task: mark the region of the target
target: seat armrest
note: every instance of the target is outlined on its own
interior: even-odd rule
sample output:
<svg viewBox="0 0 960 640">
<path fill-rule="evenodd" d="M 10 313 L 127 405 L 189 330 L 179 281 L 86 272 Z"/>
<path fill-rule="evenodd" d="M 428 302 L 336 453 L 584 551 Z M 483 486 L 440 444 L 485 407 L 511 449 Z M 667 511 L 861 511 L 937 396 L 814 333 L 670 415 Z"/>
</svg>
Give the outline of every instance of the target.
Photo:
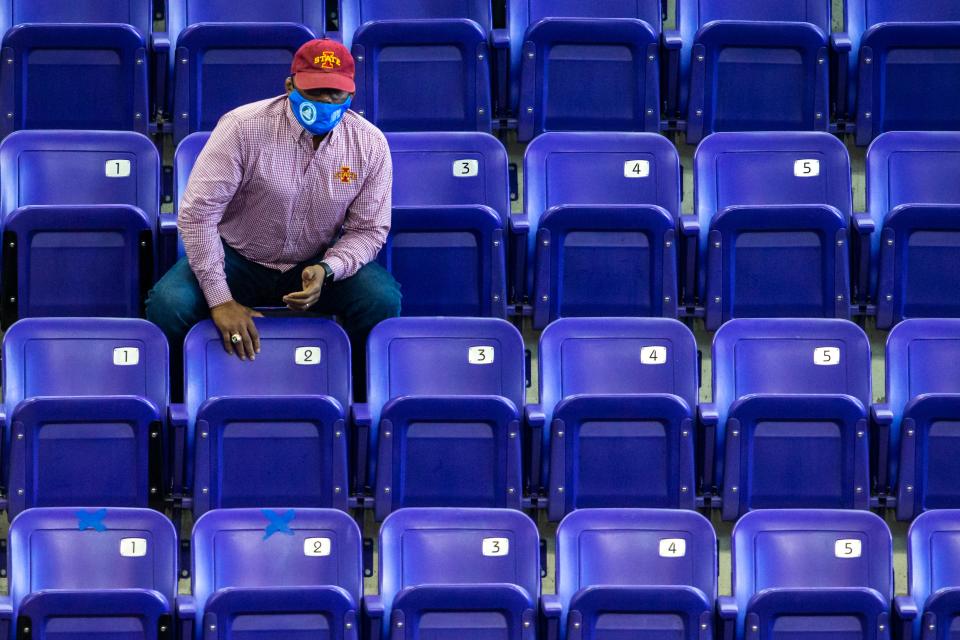
<svg viewBox="0 0 960 640">
<path fill-rule="evenodd" d="M 522 234 L 524 235 L 530 232 L 529 215 L 525 213 L 510 214 L 510 226 L 511 232 L 518 235 Z"/>
<path fill-rule="evenodd" d="M 913 640 L 914 633 L 913 632 L 914 622 L 919 614 L 918 606 L 913 597 L 908 595 L 895 596 L 893 601 L 895 618 L 894 624 L 900 628 L 894 627 L 894 634 L 898 631 L 900 640 Z"/>
<path fill-rule="evenodd" d="M 365 640 L 380 640 L 383 634 L 382 629 L 383 620 L 385 613 L 384 604 L 380 595 L 370 595 L 363 598 L 363 608 L 366 630 L 366 635 Z"/>
<path fill-rule="evenodd" d="M 499 29 L 493 29 L 491 35 L 491 44 L 496 49 L 502 49 L 506 50 L 509 46 L 510 41 L 509 36 L 509 30 L 501 28 Z"/>
<path fill-rule="evenodd" d="M 526 291 L 527 281 L 526 273 L 527 269 L 528 236 L 530 232 L 530 220 L 527 213 L 509 215 L 509 227 L 511 251 L 509 258 L 511 262 L 510 266 L 514 284 L 516 302 L 521 302 L 525 294 L 533 295 L 532 291 Z"/>
<path fill-rule="evenodd" d="M 705 403 L 697 406 L 698 419 L 701 427 L 702 441 L 700 449 L 702 458 L 701 462 L 703 471 L 702 483 L 704 491 L 711 491 L 714 484 L 715 463 L 716 435 L 719 423 L 719 414 L 716 406 L 712 403 Z"/>
<path fill-rule="evenodd" d="M 844 52 L 850 52 L 852 49 L 852 43 L 851 39 L 847 33 L 842 32 L 838 33 L 833 33 L 830 39 L 831 49 L 834 51 L 839 53 Z"/>
<path fill-rule="evenodd" d="M 169 66 L 171 51 L 169 34 L 165 32 L 154 32 L 150 34 L 149 45 L 153 58 L 153 83 L 155 94 L 155 104 L 158 114 L 166 110 L 168 85 Z"/>
<path fill-rule="evenodd" d="M 0 597 L 0 640 L 8 640 L 16 636 L 11 628 L 12 614 L 12 603 L 9 597 L 5 596 Z"/>
<path fill-rule="evenodd" d="M 848 33 L 833 33 L 830 38 L 832 77 L 834 82 L 833 89 L 835 97 L 836 119 L 847 119 L 848 104 L 849 60 L 852 49 L 852 42 Z"/>
<path fill-rule="evenodd" d="M 196 603 L 195 598 L 191 595 L 178 595 L 176 599 L 176 606 L 177 624 L 180 632 L 178 637 L 188 639 L 194 637 L 194 628 L 196 617 Z"/>
<path fill-rule="evenodd" d="M 888 488 L 889 479 L 888 474 L 890 431 L 893 420 L 893 414 L 886 404 L 875 404 L 870 407 L 872 449 L 876 450 L 876 459 L 870 461 L 876 470 L 876 477 L 878 489 L 882 491 Z"/>
<path fill-rule="evenodd" d="M 854 230 L 861 236 L 867 236 L 871 234 L 875 231 L 875 222 L 869 213 L 865 212 L 856 212 L 853 214 L 852 221 Z"/>
<path fill-rule="evenodd" d="M 699 236 L 701 226 L 698 218 L 693 215 L 682 215 L 679 217 L 680 225 L 680 232 L 685 237 L 693 237 L 695 238 Z"/>
<path fill-rule="evenodd" d="M 353 479 L 355 489 L 358 494 L 362 493 L 367 481 L 368 467 L 368 456 L 370 436 L 372 425 L 372 418 L 369 403 L 354 403 L 351 407 L 351 421 L 354 426 L 352 430 L 355 440 L 353 449 L 354 453 L 353 467 L 355 475 Z"/>
<path fill-rule="evenodd" d="M 496 103 L 495 116 L 502 118 L 507 117 L 509 109 L 509 78 L 510 74 L 509 31 L 505 29 L 493 29 L 490 35 L 491 59 L 491 75 L 493 79 L 494 95 Z"/>
<path fill-rule="evenodd" d="M 692 215 L 680 215 L 679 220 L 679 227 L 680 233 L 684 240 L 679 253 L 683 270 L 683 292 L 682 299 L 684 304 L 688 306 L 694 305 L 696 294 L 697 268 L 699 237 L 701 230 L 699 218 Z"/>
<path fill-rule="evenodd" d="M 524 407 L 524 416 L 530 440 L 529 453 L 529 470 L 530 476 L 527 480 L 532 491 L 541 488 L 542 480 L 542 464 L 544 429 L 546 428 L 545 421 L 545 414 L 541 404 L 529 404 Z"/>
<path fill-rule="evenodd" d="M 664 70 L 666 95 L 664 99 L 666 106 L 668 117 L 679 116 L 680 62 L 680 55 L 682 47 L 682 39 L 679 30 L 668 30 L 663 32 L 662 39 L 662 45 L 665 53 L 664 58 Z"/>
<path fill-rule="evenodd" d="M 736 600 L 731 596 L 719 596 L 717 603 L 717 612 L 719 620 L 719 640 L 734 640 L 738 613 L 738 606 Z"/>
<path fill-rule="evenodd" d="M 541 595 L 541 623 L 545 636 L 545 640 L 558 640 L 560 628 L 559 629 L 561 615 L 562 611 L 562 607 L 558 596 L 551 594 Z"/>
<path fill-rule="evenodd" d="M 868 213 L 859 212 L 852 215 L 852 230 L 855 237 L 851 239 L 855 244 L 851 249 L 851 255 L 857 264 L 851 264 L 853 271 L 852 278 L 854 278 L 860 304 L 866 304 L 869 296 L 869 289 L 871 262 L 871 235 L 875 232 L 876 226 L 873 217 Z"/>
<path fill-rule="evenodd" d="M 871 418 L 875 424 L 881 424 L 888 425 L 892 424 L 893 418 L 893 412 L 884 404 L 875 404 L 871 406 Z"/>
<path fill-rule="evenodd" d="M 189 419 L 185 404 L 171 403 L 168 409 L 168 419 L 172 443 L 171 450 L 173 454 L 173 490 L 175 495 L 186 492 L 185 481 L 186 449 L 186 436 Z"/>
</svg>

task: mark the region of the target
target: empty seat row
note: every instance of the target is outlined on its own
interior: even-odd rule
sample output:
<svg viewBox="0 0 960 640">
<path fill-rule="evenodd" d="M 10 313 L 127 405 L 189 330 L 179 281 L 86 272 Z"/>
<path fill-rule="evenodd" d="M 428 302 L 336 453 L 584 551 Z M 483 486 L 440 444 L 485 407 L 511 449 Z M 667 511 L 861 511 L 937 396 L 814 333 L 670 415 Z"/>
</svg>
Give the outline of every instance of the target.
<svg viewBox="0 0 960 640">
<path fill-rule="evenodd" d="M 404 318 L 383 321 L 369 337 L 367 403 L 352 402 L 349 346 L 344 332 L 331 321 L 313 318 L 258 318 L 262 353 L 248 363 L 224 353 L 220 334 L 208 320 L 194 327 L 185 343 L 185 404 L 170 404 L 166 341 L 154 325 L 135 319 L 29 319 L 18 322 L 4 335 L 4 485 L 8 513 L 38 506 L 149 506 L 170 499 L 199 515 L 209 510 L 282 503 L 294 507 L 372 508 L 379 520 L 398 508 L 419 506 L 544 507 L 552 521 L 575 509 L 595 507 L 719 508 L 729 521 L 755 509 L 896 507 L 899 518 L 908 519 L 927 509 L 959 507 L 954 425 L 960 413 L 954 363 L 960 346 L 960 320 L 908 320 L 894 329 L 887 344 L 887 404 L 872 406 L 870 341 L 859 327 L 845 320 L 733 320 L 717 332 L 713 346 L 712 403 L 698 403 L 699 371 L 695 338 L 683 324 L 671 319 L 570 319 L 555 322 L 542 334 L 539 352 L 539 403 L 526 405 L 523 340 L 515 327 L 500 319 Z"/>
<path fill-rule="evenodd" d="M 863 144 L 884 131 L 957 129 L 960 124 L 952 108 L 958 88 L 942 80 L 957 72 L 951 49 L 960 12 L 951 0 L 918 3 L 889 0 L 855 0 L 845 3 L 845 33 L 832 34 L 830 0 L 727 1 L 677 0 L 677 31 L 663 30 L 661 0 L 607 2 L 596 6 L 558 0 L 509 0 L 507 29 L 494 29 L 490 0 L 446 3 L 423 0 L 399 3 L 383 0 L 284 0 L 266 4 L 254 1 L 165 0 L 167 32 L 153 31 L 151 0 L 112 0 L 94 4 L 47 0 L 4 0 L 0 12 L 6 73 L 2 74 L 3 135 L 22 128 L 82 128 L 148 131 L 152 112 L 161 113 L 178 141 L 192 131 L 207 130 L 230 108 L 278 94 L 296 48 L 326 32 L 326 9 L 338 9 L 340 32 L 328 33 L 350 47 L 359 65 L 355 109 L 386 131 L 489 131 L 495 118 L 515 118 L 521 141 L 550 130 L 659 131 L 663 105 L 668 119 L 681 121 L 692 143 L 715 131 L 776 130 L 827 130 L 833 116 Z M 107 93 L 112 99 L 66 102 L 47 99 L 62 92 L 79 95 Z"/>
<path fill-rule="evenodd" d="M 932 511 L 918 518 L 907 535 L 910 595 L 893 598 L 892 538 L 884 521 L 870 512 L 779 510 L 751 513 L 735 525 L 731 541 L 733 596 L 718 596 L 717 537 L 708 520 L 694 512 L 646 509 L 582 510 L 568 516 L 557 529 L 556 594 L 541 594 L 539 535 L 533 521 L 519 511 L 487 509 L 405 509 L 392 514 L 381 526 L 379 537 L 379 594 L 364 596 L 361 532 L 344 512 L 320 509 L 237 509 L 212 511 L 198 519 L 192 533 L 192 595 L 177 594 L 177 531 L 160 513 L 139 509 L 79 510 L 41 507 L 17 516 L 10 528 L 10 596 L 0 603 L 0 621 L 19 637 L 197 638 L 216 639 L 255 637 L 405 638 L 409 636 L 558 640 L 633 634 L 689 640 L 740 640 L 806 636 L 884 639 L 894 626 L 898 637 L 948 638 L 959 614 L 960 579 L 953 560 L 960 533 L 960 511 Z"/>
</svg>

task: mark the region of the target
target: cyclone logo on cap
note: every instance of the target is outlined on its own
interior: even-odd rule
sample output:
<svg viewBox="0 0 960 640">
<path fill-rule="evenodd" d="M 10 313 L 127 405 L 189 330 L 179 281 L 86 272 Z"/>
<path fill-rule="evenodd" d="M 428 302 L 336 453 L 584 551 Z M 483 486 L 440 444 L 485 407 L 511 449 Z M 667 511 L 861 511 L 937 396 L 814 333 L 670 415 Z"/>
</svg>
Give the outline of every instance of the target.
<svg viewBox="0 0 960 640">
<path fill-rule="evenodd" d="M 317 113 L 315 106 L 308 102 L 303 102 L 299 108 L 300 114 L 303 120 L 307 125 L 311 125 L 316 121 Z"/>
</svg>

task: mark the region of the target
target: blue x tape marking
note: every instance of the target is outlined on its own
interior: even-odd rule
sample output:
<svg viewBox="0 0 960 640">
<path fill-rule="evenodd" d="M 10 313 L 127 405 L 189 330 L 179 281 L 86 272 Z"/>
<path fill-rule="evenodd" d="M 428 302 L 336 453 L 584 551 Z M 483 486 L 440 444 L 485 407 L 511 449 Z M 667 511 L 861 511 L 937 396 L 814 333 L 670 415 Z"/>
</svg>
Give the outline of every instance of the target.
<svg viewBox="0 0 960 640">
<path fill-rule="evenodd" d="M 281 533 L 292 536 L 295 534 L 290 527 L 290 522 L 295 518 L 295 511 L 291 509 L 282 514 L 269 510 L 265 509 L 261 511 L 268 520 L 268 524 L 265 529 L 264 540 L 268 539 L 275 533 Z"/>
<path fill-rule="evenodd" d="M 80 531 L 91 529 L 99 532 L 106 531 L 107 528 L 103 521 L 107 514 L 107 509 L 103 508 L 93 512 L 77 511 L 76 514 L 78 518 L 78 527 Z"/>
</svg>

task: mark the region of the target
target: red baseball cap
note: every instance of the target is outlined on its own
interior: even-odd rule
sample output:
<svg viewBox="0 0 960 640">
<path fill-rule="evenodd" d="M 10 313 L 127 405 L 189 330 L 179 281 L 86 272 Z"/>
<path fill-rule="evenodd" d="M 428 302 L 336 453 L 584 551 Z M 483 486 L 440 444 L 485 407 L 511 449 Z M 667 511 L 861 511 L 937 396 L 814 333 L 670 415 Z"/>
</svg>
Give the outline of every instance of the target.
<svg viewBox="0 0 960 640">
<path fill-rule="evenodd" d="M 302 90 L 327 89 L 334 89 L 351 93 L 355 92 L 355 65 L 353 57 L 344 45 L 329 39 L 315 39 L 304 44 L 295 54 L 291 67 L 291 74 L 296 76 L 296 86 Z"/>
</svg>

